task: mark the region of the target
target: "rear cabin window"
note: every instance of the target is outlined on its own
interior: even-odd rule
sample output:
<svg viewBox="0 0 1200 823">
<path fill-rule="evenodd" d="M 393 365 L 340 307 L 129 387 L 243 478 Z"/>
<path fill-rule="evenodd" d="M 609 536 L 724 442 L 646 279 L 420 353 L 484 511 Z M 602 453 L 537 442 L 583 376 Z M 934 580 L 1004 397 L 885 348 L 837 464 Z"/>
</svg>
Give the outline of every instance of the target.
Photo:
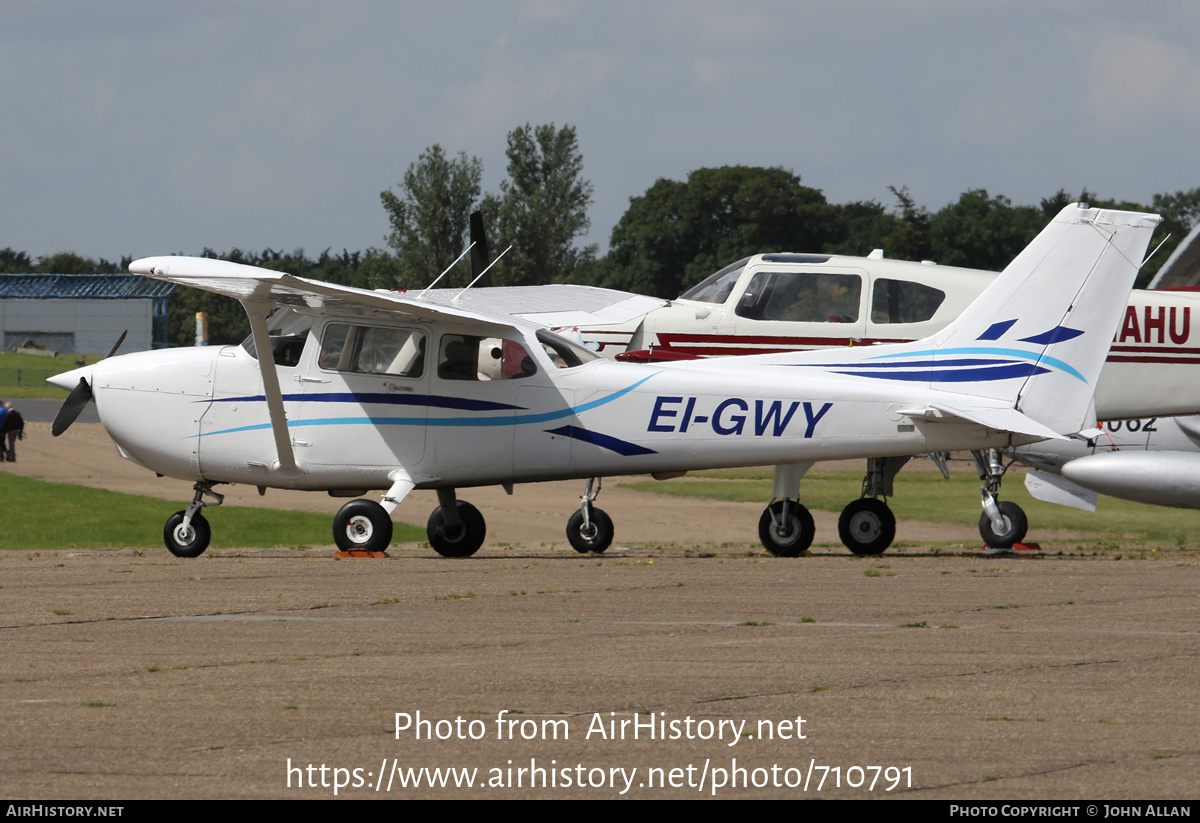
<svg viewBox="0 0 1200 823">
<path fill-rule="evenodd" d="M 738 316 L 754 320 L 796 322 L 848 323 L 858 322 L 862 289 L 860 276 L 851 274 L 793 272 L 759 272 L 754 275 L 747 289 L 739 300 L 735 312 Z"/>
<path fill-rule="evenodd" d="M 891 279 L 876 279 L 872 290 L 871 321 L 876 324 L 896 324 L 925 322 L 932 319 L 945 298 L 945 293 L 941 290 L 918 283 Z"/>
<path fill-rule="evenodd" d="M 416 378 L 423 376 L 426 342 L 425 335 L 419 331 L 397 328 L 371 327 L 330 322 L 325 328 L 318 364 L 324 370 Z"/>
</svg>

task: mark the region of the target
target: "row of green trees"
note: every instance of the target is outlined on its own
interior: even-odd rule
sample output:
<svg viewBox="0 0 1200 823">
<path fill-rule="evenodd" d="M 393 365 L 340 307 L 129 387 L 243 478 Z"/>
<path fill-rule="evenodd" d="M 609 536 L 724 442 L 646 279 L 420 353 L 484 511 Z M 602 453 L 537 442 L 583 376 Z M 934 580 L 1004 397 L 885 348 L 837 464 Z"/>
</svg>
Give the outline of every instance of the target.
<svg viewBox="0 0 1200 823">
<path fill-rule="evenodd" d="M 429 147 L 407 171 L 397 193 L 389 189 L 380 195 L 393 230 L 386 240 L 395 253 L 397 264 L 394 281 L 386 285 L 402 288 L 421 288 L 453 261 L 465 247 L 470 212 L 480 208 L 486 217 L 489 240 L 495 255 L 510 249 L 493 274 L 494 285 L 530 285 L 577 280 L 595 262 L 597 246 L 577 247 L 574 241 L 591 227 L 587 214 L 594 186 L 583 175 L 583 163 L 573 126 L 525 125 L 507 134 L 507 178 L 500 183 L 500 193 L 481 195 L 482 163 L 477 157 L 448 157 L 440 144 Z M 449 274 L 445 285 L 464 285 L 469 281 L 466 261 Z"/>
<path fill-rule="evenodd" d="M 1151 206 L 1099 197 L 1085 190 L 1076 198 L 1061 189 L 1035 206 L 1014 206 L 1008 198 L 978 188 L 963 193 L 958 200 L 933 213 L 917 205 L 906 189 L 890 188 L 899 204 L 892 210 L 873 200 L 831 205 L 820 191 L 802 186 L 799 176 L 780 168 L 723 167 L 696 170 L 685 181 L 659 180 L 642 196 L 633 198 L 629 209 L 614 228 L 608 255 L 597 263 L 592 281 L 611 287 L 670 298 L 725 264 L 768 249 L 864 256 L 879 247 L 889 258 L 908 260 L 934 260 L 940 264 L 997 271 L 1005 267 L 1065 204 L 1078 200 L 1102 207 L 1158 212 L 1165 218 L 1153 243 L 1170 236 L 1138 278 L 1144 286 L 1200 217 L 1200 189 L 1154 196 Z"/>
<path fill-rule="evenodd" d="M 864 201 L 834 204 L 788 169 L 736 166 L 696 169 L 684 181 L 661 179 L 635 198 L 612 231 L 608 253 L 600 258 L 596 246 L 579 247 L 577 240 L 590 228 L 587 213 L 594 187 L 583 175 L 583 160 L 573 126 L 524 125 L 507 136 L 507 175 L 496 194 L 481 192 L 482 162 L 462 152 L 452 157 L 439 145 L 430 146 L 409 166 L 400 183 L 380 194 L 392 230 L 385 239 L 389 248 L 334 254 L 329 248 L 312 260 L 302 250 L 218 253 L 206 248 L 203 255 L 342 284 L 367 288 L 423 288 L 466 248 L 469 212 L 483 210 L 493 258 L 509 249 L 493 271 L 493 285 L 529 285 L 560 282 L 586 283 L 671 298 L 722 266 L 750 254 L 774 250 L 864 255 L 879 247 L 889 257 L 992 270 L 1001 270 L 1064 205 L 1077 199 L 1097 206 L 1157 212 L 1165 218 L 1154 242 L 1171 235 L 1138 279 L 1144 284 L 1200 218 L 1200 188 L 1154 195 L 1150 204 L 1105 199 L 1085 190 L 1077 198 L 1061 189 L 1035 205 L 1013 205 L 1008 198 L 973 188 L 934 213 L 919 205 L 906 188 L 890 187 L 895 204 Z M 226 298 L 182 288 L 170 298 L 170 340 L 177 345 L 191 344 L 195 311 L 208 311 L 211 342 L 234 342 L 249 333 L 241 307 Z M 0 272 L 96 273 L 127 270 L 128 258 L 117 264 L 64 252 L 34 261 L 26 253 L 0 249 Z M 438 285 L 459 287 L 469 282 L 469 265 L 464 259 Z"/>
<path fill-rule="evenodd" d="M 579 248 L 575 240 L 588 229 L 587 209 L 593 186 L 585 179 L 574 128 L 549 125 L 518 128 L 508 135 L 508 175 L 499 195 L 480 195 L 481 160 L 463 154 L 450 158 L 439 144 L 429 148 L 408 168 L 398 192 L 386 191 L 381 195 L 394 231 L 388 238 L 399 266 L 392 281 L 378 285 L 406 288 L 422 287 L 466 246 L 467 215 L 477 204 L 483 209 L 496 250 L 513 247 L 497 267 L 494 283 L 516 285 L 562 282 L 586 283 L 671 298 L 730 261 L 769 249 L 863 256 L 880 247 L 888 257 L 991 270 L 1001 270 L 1063 206 L 1077 199 L 1102 207 L 1159 212 L 1165 219 L 1154 242 L 1170 236 L 1139 278 L 1144 285 L 1200 218 L 1200 188 L 1155 196 L 1150 204 L 1113 200 L 1084 190 L 1076 197 L 1061 189 L 1035 205 L 1013 205 L 1008 198 L 974 188 L 934 213 L 917 203 L 906 188 L 889 187 L 897 202 L 892 207 L 875 201 L 830 204 L 821 191 L 803 185 L 800 177 L 787 169 L 737 166 L 697 169 L 683 181 L 661 179 L 635 198 L 612 231 L 608 254 L 597 258 L 595 247 Z M 463 262 L 447 283 L 466 283 L 467 267 Z"/>
</svg>

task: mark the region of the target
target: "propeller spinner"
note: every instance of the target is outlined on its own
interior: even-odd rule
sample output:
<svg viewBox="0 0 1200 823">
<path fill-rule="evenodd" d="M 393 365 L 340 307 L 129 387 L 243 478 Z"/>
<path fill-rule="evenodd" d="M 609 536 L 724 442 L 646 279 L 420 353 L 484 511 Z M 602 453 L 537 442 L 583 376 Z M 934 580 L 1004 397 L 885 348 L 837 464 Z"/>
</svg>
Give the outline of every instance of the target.
<svg viewBox="0 0 1200 823">
<path fill-rule="evenodd" d="M 82 376 L 60 408 L 52 424 L 51 431 L 52 435 L 56 437 L 65 432 L 78 417 L 88 402 L 93 399 L 93 393 L 90 385 L 86 377 Z M 127 329 L 120 336 L 104 359 L 112 357 L 123 342 L 127 334 Z"/>
</svg>

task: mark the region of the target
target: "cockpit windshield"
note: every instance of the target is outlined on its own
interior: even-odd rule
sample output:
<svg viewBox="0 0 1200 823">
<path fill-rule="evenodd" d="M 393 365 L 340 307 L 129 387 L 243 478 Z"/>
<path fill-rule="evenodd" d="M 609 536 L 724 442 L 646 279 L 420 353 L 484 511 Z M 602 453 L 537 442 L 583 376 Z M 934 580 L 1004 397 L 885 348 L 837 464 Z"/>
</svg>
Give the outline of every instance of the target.
<svg viewBox="0 0 1200 823">
<path fill-rule="evenodd" d="M 313 317 L 307 314 L 303 314 L 291 308 L 284 307 L 279 309 L 268 318 L 267 323 L 274 363 L 279 366 L 296 366 L 299 362 L 304 346 L 313 323 Z M 243 342 L 242 347 L 253 357 L 258 358 L 252 334 Z"/>
<path fill-rule="evenodd" d="M 751 258 L 747 257 L 723 268 L 680 296 L 681 299 L 720 304 L 725 301 L 734 288 L 742 271 Z"/>
<path fill-rule="evenodd" d="M 537 330 L 536 336 L 544 351 L 558 369 L 571 368 L 596 360 L 602 359 L 600 355 L 581 345 L 561 335 L 544 330 Z"/>
</svg>

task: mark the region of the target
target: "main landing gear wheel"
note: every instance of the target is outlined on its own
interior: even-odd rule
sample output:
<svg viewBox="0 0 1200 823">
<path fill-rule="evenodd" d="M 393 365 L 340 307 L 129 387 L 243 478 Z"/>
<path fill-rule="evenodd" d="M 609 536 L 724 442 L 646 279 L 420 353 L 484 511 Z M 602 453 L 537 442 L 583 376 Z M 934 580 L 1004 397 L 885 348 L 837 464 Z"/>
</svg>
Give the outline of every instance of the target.
<svg viewBox="0 0 1200 823">
<path fill-rule="evenodd" d="M 852 553 L 858 556 L 874 556 L 882 554 L 894 540 L 896 524 L 895 517 L 885 502 L 875 498 L 861 498 L 846 505 L 840 516 L 838 526 L 839 535 L 842 541 Z"/>
<path fill-rule="evenodd" d="M 981 514 L 979 525 L 980 534 L 986 545 L 996 549 L 1011 549 L 1015 543 L 1019 543 L 1025 538 L 1028 528 L 1027 517 L 1021 507 L 1014 503 L 1007 501 L 998 502 L 999 512 L 1006 527 L 1000 531 L 995 530 L 986 511 Z"/>
<path fill-rule="evenodd" d="M 459 558 L 471 556 L 481 547 L 486 535 L 486 525 L 483 517 L 479 510 L 468 502 L 459 500 L 456 505 L 459 524 L 450 527 L 445 521 L 443 507 L 439 506 L 431 513 L 427 526 L 428 539 L 435 551 L 442 556 Z"/>
<path fill-rule="evenodd" d="M 579 553 L 602 553 L 611 545 L 614 535 L 614 526 L 612 520 L 604 511 L 590 506 L 589 525 L 585 529 L 583 513 L 577 510 L 569 519 L 567 527 L 567 537 L 572 547 Z"/>
<path fill-rule="evenodd" d="M 797 557 L 810 547 L 815 536 L 815 524 L 809 511 L 797 501 L 777 500 L 767 507 L 760 518 L 759 527 L 759 535 L 763 546 L 773 555 L 784 557 Z M 787 517 L 783 515 L 785 503 L 787 508 Z"/>
<path fill-rule="evenodd" d="M 200 556 L 208 547 L 211 537 L 211 531 L 206 519 L 198 512 L 194 515 L 186 529 L 183 524 L 186 511 L 178 511 L 167 520 L 164 529 L 164 541 L 167 548 L 174 556 L 185 558 L 194 558 Z"/>
<path fill-rule="evenodd" d="M 393 532 L 393 524 L 387 511 L 379 504 L 371 500 L 360 499 L 349 502 L 340 508 L 333 522 L 333 536 L 338 548 L 344 551 L 361 551 L 374 552 L 386 550 L 390 544 Z"/>
</svg>

